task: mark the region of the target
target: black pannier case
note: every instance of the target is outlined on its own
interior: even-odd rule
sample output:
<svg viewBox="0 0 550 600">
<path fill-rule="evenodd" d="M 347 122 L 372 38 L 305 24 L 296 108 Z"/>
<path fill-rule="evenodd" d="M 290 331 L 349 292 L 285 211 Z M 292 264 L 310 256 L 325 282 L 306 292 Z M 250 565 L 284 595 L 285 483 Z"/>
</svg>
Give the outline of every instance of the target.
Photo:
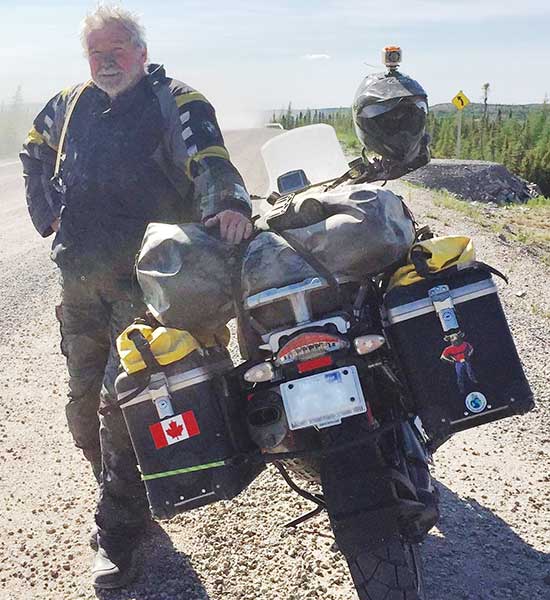
<svg viewBox="0 0 550 600">
<path fill-rule="evenodd" d="M 122 374 L 117 378 L 116 387 L 118 401 L 123 413 L 146 489 L 151 512 L 156 518 L 167 519 L 179 513 L 220 500 L 233 498 L 248 486 L 264 467 L 244 459 L 245 455 L 253 450 L 252 443 L 246 429 L 238 396 L 230 392 L 224 375 L 233 366 L 225 349 L 221 351 L 208 350 L 204 355 L 197 351 L 151 375 L 144 371 L 132 375 Z"/>
<path fill-rule="evenodd" d="M 395 353 L 415 404 L 412 408 L 419 414 L 426 432 L 436 446 L 453 433 L 516 414 L 523 414 L 534 406 L 533 397 L 517 353 L 491 274 L 483 268 L 468 268 L 460 271 L 454 269 L 430 279 L 424 279 L 411 285 L 395 287 L 386 294 L 384 302 L 384 317 L 388 338 Z"/>
</svg>

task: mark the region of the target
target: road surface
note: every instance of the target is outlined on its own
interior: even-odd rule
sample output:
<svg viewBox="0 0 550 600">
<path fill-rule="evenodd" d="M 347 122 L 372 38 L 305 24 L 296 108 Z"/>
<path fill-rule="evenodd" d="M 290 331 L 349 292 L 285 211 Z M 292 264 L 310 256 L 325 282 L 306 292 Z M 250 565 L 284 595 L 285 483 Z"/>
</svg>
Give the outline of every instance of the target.
<svg viewBox="0 0 550 600">
<path fill-rule="evenodd" d="M 96 492 L 87 464 L 73 447 L 64 419 L 66 378 L 53 308 L 58 296 L 57 276 L 48 256 L 50 241 L 37 236 L 27 216 L 19 165 L 8 160 L 0 164 L 0 282 L 1 292 L 0 365 L 0 580 L 1 600 L 88 600 L 95 597 L 87 572 L 93 556 L 87 544 Z M 549 535 L 548 378 L 549 328 L 548 269 L 516 246 L 507 246 L 456 213 L 432 207 L 429 193 L 395 184 L 422 222 L 430 221 L 441 233 L 463 231 L 477 238 L 483 259 L 508 272 L 513 284 L 501 290 L 522 358 L 539 400 L 537 411 L 523 418 L 515 418 L 458 435 L 437 453 L 435 471 L 442 494 L 442 520 L 423 546 L 427 587 L 431 600 L 541 600 L 550 598 Z M 143 574 L 129 590 L 96 595 L 107 600 L 307 600 L 350 600 L 355 597 L 343 560 L 332 548 L 333 539 L 324 515 L 294 531 L 285 530 L 282 524 L 310 509 L 306 502 L 297 497 L 269 470 L 237 499 L 198 510 L 158 526 L 141 548 Z M 227 143 L 254 190 L 261 194 L 266 175 L 256 169 L 258 148 L 271 131 L 228 132 Z"/>
</svg>

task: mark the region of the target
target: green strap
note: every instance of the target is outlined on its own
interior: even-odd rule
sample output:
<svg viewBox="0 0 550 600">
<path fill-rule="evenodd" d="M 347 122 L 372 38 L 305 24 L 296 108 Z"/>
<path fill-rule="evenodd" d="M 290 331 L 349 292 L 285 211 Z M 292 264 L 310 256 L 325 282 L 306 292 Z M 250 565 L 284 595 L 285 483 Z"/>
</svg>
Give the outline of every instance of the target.
<svg viewBox="0 0 550 600">
<path fill-rule="evenodd" d="M 141 479 L 144 481 L 156 479 L 173 476 L 181 474 L 193 472 L 224 466 L 226 465 L 226 460 L 219 461 L 185 468 L 169 471 L 157 473 L 149 474 L 142 474 Z"/>
</svg>

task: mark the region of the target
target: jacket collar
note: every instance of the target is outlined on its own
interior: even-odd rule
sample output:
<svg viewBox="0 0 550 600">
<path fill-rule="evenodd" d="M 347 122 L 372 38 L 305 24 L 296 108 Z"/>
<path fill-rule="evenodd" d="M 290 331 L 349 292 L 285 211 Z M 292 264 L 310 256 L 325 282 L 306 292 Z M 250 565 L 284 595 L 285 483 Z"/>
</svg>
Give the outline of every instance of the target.
<svg viewBox="0 0 550 600">
<path fill-rule="evenodd" d="M 161 83 L 166 80 L 166 73 L 165 69 L 163 65 L 155 64 L 152 63 L 147 65 L 146 70 L 147 75 L 146 76 L 153 85 L 157 82 Z"/>
<path fill-rule="evenodd" d="M 140 79 L 135 85 L 121 93 L 112 100 L 106 93 L 94 84 L 93 85 L 96 91 L 102 98 L 106 106 L 104 113 L 123 113 L 127 111 L 136 100 L 144 94 L 147 88 L 158 85 L 167 79 L 164 66 L 156 64 L 148 64 L 146 68 L 145 76 Z"/>
</svg>

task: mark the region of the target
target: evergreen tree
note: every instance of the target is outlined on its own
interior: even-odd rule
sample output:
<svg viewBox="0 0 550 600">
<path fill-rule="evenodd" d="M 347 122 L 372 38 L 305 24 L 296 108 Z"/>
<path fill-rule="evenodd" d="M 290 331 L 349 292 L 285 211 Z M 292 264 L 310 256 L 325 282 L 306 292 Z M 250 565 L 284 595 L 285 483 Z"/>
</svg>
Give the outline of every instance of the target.
<svg viewBox="0 0 550 600">
<path fill-rule="evenodd" d="M 21 112 L 23 108 L 23 101 L 22 86 L 18 85 L 15 93 L 12 99 L 12 107 L 11 107 L 14 112 Z"/>
<path fill-rule="evenodd" d="M 463 114 L 462 133 L 462 149 L 461 154 L 462 158 L 489 160 L 503 163 L 512 171 L 532 182 L 537 183 L 544 194 L 550 196 L 550 105 L 546 97 L 541 109 L 527 111 L 520 109 L 515 111 L 498 107 L 491 113 L 488 106 L 484 101 L 484 109 L 482 114 L 467 111 Z M 330 112 L 320 109 L 300 111 L 294 117 L 290 102 L 288 108 L 280 112 L 280 117 L 273 119 L 278 121 L 287 129 L 297 126 L 323 122 L 333 126 L 340 140 L 353 149 L 359 149 L 354 127 L 351 109 L 345 108 Z M 427 121 L 427 130 L 431 137 L 431 153 L 436 158 L 454 158 L 456 146 L 456 114 L 443 113 L 439 114 L 429 113 Z M 2 115 L 0 111 L 0 123 Z"/>
<path fill-rule="evenodd" d="M 6 109 L 2 111 L 0 121 L 0 156 L 14 156 L 19 150 L 27 133 L 30 128 L 25 113 L 22 89 L 21 85 L 18 85 L 9 105 Z"/>
</svg>

